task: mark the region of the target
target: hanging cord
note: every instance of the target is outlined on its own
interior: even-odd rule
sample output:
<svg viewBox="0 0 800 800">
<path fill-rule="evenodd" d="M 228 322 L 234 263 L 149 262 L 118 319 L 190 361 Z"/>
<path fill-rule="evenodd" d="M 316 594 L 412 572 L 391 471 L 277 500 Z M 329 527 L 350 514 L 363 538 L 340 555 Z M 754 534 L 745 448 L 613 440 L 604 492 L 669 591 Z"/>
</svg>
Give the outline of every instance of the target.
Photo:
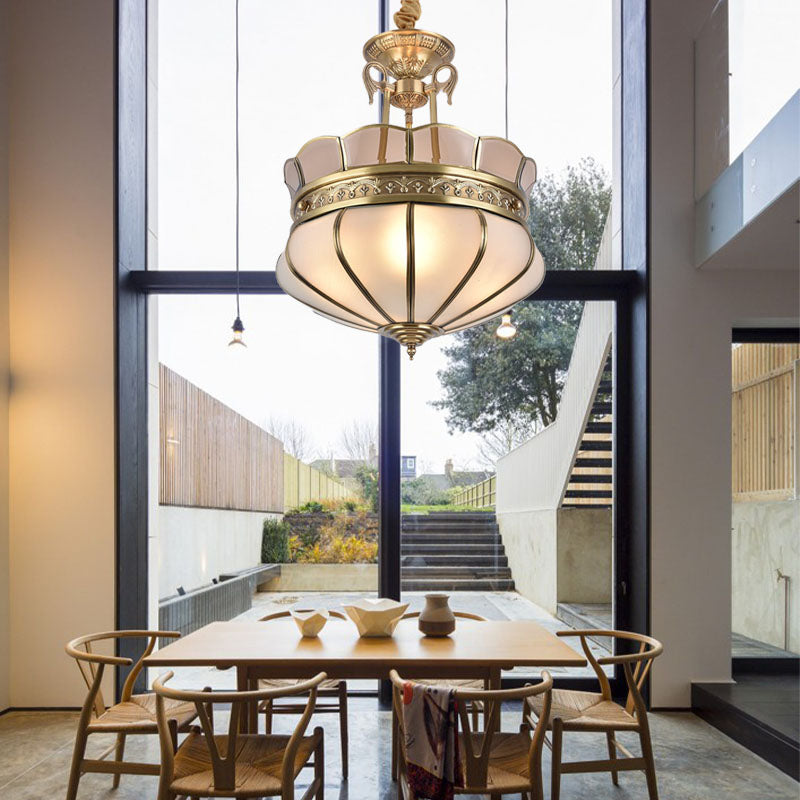
<svg viewBox="0 0 800 800">
<path fill-rule="evenodd" d="M 509 139 L 509 0 L 505 0 L 505 29 L 504 33 L 505 37 L 505 85 L 504 89 L 505 95 L 505 138 Z"/>
<path fill-rule="evenodd" d="M 401 6 L 399 11 L 394 14 L 393 18 L 394 22 L 398 29 L 413 29 L 421 14 L 421 7 L 420 0 L 401 0 Z"/>
<path fill-rule="evenodd" d="M 236 18 L 235 41 L 235 81 L 236 85 L 235 100 L 235 222 L 235 255 L 236 277 L 236 318 L 240 318 L 240 237 L 240 170 L 239 95 L 239 0 L 235 0 Z"/>
</svg>

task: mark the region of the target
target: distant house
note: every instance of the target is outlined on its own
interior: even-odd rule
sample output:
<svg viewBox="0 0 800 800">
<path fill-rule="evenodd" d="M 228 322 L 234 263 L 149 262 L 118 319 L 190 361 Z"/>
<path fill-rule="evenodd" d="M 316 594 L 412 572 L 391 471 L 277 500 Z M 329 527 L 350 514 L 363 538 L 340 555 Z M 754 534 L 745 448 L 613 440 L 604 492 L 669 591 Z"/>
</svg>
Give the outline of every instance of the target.
<svg viewBox="0 0 800 800">
<path fill-rule="evenodd" d="M 470 486 L 474 484 L 479 483 L 491 477 L 494 473 L 490 471 L 454 471 L 452 459 L 447 459 L 444 468 L 444 473 L 425 473 L 420 476 L 421 479 L 425 480 L 437 489 L 443 491 L 451 488 L 455 486 Z"/>
<path fill-rule="evenodd" d="M 364 466 L 371 466 L 377 468 L 378 465 L 377 454 L 374 447 L 370 447 L 370 452 L 367 460 L 361 459 L 341 459 L 332 457 L 325 459 L 318 459 L 311 462 L 311 466 L 334 477 L 337 477 L 342 479 L 355 478 L 358 469 Z"/>
</svg>

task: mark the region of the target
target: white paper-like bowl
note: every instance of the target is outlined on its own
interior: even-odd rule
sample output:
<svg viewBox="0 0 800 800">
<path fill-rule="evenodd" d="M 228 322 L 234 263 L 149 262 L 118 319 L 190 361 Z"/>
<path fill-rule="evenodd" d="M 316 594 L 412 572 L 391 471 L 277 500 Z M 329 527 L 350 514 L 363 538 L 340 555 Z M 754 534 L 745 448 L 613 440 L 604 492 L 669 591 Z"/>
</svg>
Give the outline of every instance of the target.
<svg viewBox="0 0 800 800">
<path fill-rule="evenodd" d="M 325 625 L 329 618 L 329 614 L 327 610 L 323 609 L 292 609 L 290 613 L 303 637 L 313 638 L 317 636 Z"/>
<path fill-rule="evenodd" d="M 396 627 L 409 605 L 385 598 L 375 600 L 365 598 L 343 606 L 346 612 L 356 625 L 361 637 L 391 637 Z"/>
</svg>

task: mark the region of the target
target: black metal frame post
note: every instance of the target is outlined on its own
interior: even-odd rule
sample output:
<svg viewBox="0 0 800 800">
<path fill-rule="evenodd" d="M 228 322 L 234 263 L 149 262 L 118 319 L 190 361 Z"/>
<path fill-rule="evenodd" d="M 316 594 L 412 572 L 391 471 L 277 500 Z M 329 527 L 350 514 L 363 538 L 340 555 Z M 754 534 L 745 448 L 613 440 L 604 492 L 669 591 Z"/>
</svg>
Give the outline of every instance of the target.
<svg viewBox="0 0 800 800">
<path fill-rule="evenodd" d="M 147 0 L 117 0 L 116 58 L 117 72 L 116 97 L 116 144 L 115 319 L 115 402 L 116 434 L 115 451 L 116 517 L 115 563 L 117 588 L 115 618 L 116 629 L 146 629 L 148 614 L 148 540 L 147 536 L 148 504 L 147 373 L 146 353 L 147 337 L 146 296 L 137 290 L 128 279 L 134 272 L 146 270 L 147 204 L 147 96 L 146 92 Z M 118 655 L 139 659 L 143 642 L 134 639 L 120 639 L 117 644 Z M 128 670 L 117 669 L 116 691 L 118 698 Z"/>
</svg>

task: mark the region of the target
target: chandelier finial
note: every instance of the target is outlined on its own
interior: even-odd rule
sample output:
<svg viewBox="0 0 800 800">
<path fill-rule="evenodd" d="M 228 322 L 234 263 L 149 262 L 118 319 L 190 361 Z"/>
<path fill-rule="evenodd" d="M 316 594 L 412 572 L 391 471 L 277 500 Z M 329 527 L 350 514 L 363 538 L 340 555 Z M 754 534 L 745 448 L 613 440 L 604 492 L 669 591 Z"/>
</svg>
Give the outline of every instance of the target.
<svg viewBox="0 0 800 800">
<path fill-rule="evenodd" d="M 413 29 L 421 15 L 421 5 L 420 0 L 401 0 L 401 7 L 399 11 L 394 14 L 393 19 L 398 29 Z"/>
</svg>

